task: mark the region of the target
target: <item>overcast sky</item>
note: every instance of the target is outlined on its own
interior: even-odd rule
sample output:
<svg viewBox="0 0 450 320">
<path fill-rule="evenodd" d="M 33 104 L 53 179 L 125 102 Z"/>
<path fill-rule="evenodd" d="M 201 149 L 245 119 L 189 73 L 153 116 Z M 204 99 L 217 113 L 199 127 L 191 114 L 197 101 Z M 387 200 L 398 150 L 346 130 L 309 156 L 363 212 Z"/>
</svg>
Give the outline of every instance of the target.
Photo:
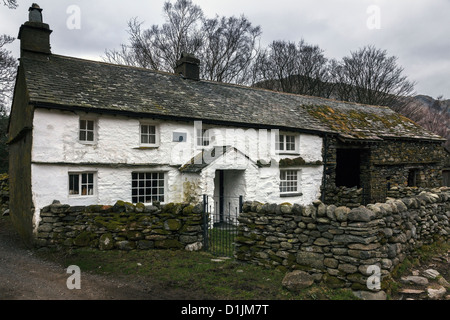
<svg viewBox="0 0 450 320">
<path fill-rule="evenodd" d="M 387 51 L 389 55 L 398 57 L 398 64 L 404 68 L 404 73 L 411 80 L 417 82 L 416 92 L 434 97 L 441 95 L 450 100 L 450 0 L 275 0 L 194 0 L 203 10 L 207 17 L 220 16 L 238 16 L 243 14 L 255 25 L 261 26 L 263 32 L 261 42 L 264 46 L 274 40 L 298 41 L 303 39 L 308 43 L 317 45 L 323 49 L 327 57 L 339 59 L 364 46 L 370 44 Z M 53 32 L 51 38 L 52 52 L 58 54 L 100 60 L 106 48 L 110 49 L 119 48 L 120 44 L 128 42 L 127 21 L 134 16 L 145 22 L 144 27 L 163 23 L 162 11 L 163 3 L 167 0 L 89 0 L 74 1 L 70 0 L 35 0 L 43 10 L 44 22 L 49 24 Z M 21 24 L 28 20 L 28 9 L 33 1 L 18 0 L 19 8 L 12 10 L 0 5 L 0 34 L 8 34 L 16 37 Z M 17 58 L 19 53 L 19 43 L 17 41 L 8 47 Z"/>
</svg>

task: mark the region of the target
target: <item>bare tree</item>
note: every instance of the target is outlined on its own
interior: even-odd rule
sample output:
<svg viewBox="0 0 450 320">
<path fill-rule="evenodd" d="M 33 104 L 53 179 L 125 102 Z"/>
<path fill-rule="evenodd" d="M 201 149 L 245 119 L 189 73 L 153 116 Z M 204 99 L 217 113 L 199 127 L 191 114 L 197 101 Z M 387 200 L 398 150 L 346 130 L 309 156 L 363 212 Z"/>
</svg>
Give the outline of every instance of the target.
<svg viewBox="0 0 450 320">
<path fill-rule="evenodd" d="M 9 7 L 7 8 L 14 9 L 18 7 L 18 5 L 17 0 L 3 0 L 3 5 Z"/>
<path fill-rule="evenodd" d="M 162 26 L 154 25 L 149 29 L 142 30 L 142 22 L 138 22 L 136 17 L 128 22 L 128 32 L 130 35 L 130 45 L 122 45 L 120 50 L 106 50 L 104 60 L 111 62 L 139 66 L 151 69 L 173 72 L 174 67 L 182 52 L 188 52 L 193 53 L 198 51 L 202 43 L 202 39 L 199 30 L 203 16 L 203 12 L 199 6 L 193 4 L 192 0 L 179 0 L 174 4 L 167 2 L 164 5 L 163 11 L 166 22 Z"/>
<path fill-rule="evenodd" d="M 252 26 L 251 22 L 243 15 L 239 18 L 233 17 L 228 18 L 224 17 L 220 18 L 216 16 L 216 18 L 204 20 L 202 31 L 204 35 L 204 44 L 199 55 L 202 62 L 202 75 L 204 79 L 233 83 L 247 83 L 251 77 L 250 73 L 250 69 L 254 59 L 258 53 L 257 41 L 261 33 L 261 28 Z"/>
<path fill-rule="evenodd" d="M 297 44 L 292 42 L 280 41 L 275 41 L 270 44 L 268 49 L 259 58 L 255 67 L 258 81 L 260 81 L 254 85 L 266 88 L 280 91 L 293 93 L 328 97 L 330 93 L 329 87 L 330 75 L 328 64 L 328 59 L 324 56 L 323 51 L 318 46 L 307 44 L 303 39 Z"/>
<path fill-rule="evenodd" d="M 261 27 L 254 27 L 243 15 L 239 18 L 233 17 L 216 17 L 212 19 L 206 19 L 200 7 L 193 4 L 191 0 L 178 0 L 174 5 L 167 1 L 164 6 L 164 13 L 166 21 L 162 26 L 154 25 L 149 29 L 142 29 L 142 23 L 135 18 L 128 22 L 128 32 L 130 36 L 130 44 L 122 45 L 120 50 L 106 50 L 104 60 L 115 63 L 138 66 L 155 70 L 173 72 L 176 62 L 183 52 L 194 54 L 201 60 L 201 77 L 205 79 L 225 82 L 244 83 L 249 82 L 251 66 L 258 51 L 258 38 L 261 33 Z"/>
<path fill-rule="evenodd" d="M 404 98 L 410 96 L 413 92 L 415 84 L 403 75 L 403 68 L 397 65 L 397 58 L 394 56 L 388 56 L 386 51 L 378 49 L 372 46 L 366 46 L 359 50 L 351 53 L 350 56 L 345 57 L 339 62 L 335 64 L 333 69 L 336 85 L 335 94 L 339 100 L 349 101 L 367 104 L 388 106 L 399 112 L 404 105 Z"/>
<path fill-rule="evenodd" d="M 5 45 L 12 43 L 15 39 L 9 36 L 5 35 L 0 35 L 0 115 L 5 116 L 9 111 L 9 105 L 11 101 L 12 94 L 16 75 L 17 61 L 12 55 L 12 53 L 4 48 Z"/>
<path fill-rule="evenodd" d="M 7 172 L 9 164 L 8 147 L 7 143 L 8 139 L 7 129 L 9 109 L 11 102 L 16 75 L 17 62 L 10 51 L 7 50 L 3 47 L 11 43 L 16 39 L 7 35 L 0 35 L 0 172 Z M 3 0 L 3 5 L 8 7 L 10 9 L 15 9 L 18 5 L 16 0 Z"/>
<path fill-rule="evenodd" d="M 7 45 L 11 43 L 15 40 L 13 37 L 6 35 L 0 35 L 0 116 L 4 117 L 8 114 L 16 75 L 17 62 L 15 58 L 13 57 L 12 52 L 4 48 Z M 16 0 L 3 0 L 3 5 L 11 9 L 15 9 L 18 5 Z"/>
<path fill-rule="evenodd" d="M 296 73 L 297 49 L 295 43 L 282 41 L 273 41 L 269 46 L 269 47 L 260 58 L 256 67 L 258 70 L 260 82 L 255 85 L 269 89 L 286 92 L 294 92 L 294 82 L 292 77 L 290 77 Z"/>
<path fill-rule="evenodd" d="M 416 121 L 426 129 L 448 140 L 446 142 L 444 145 L 450 151 L 450 107 L 445 105 L 444 102 L 443 96 L 439 96 L 434 102 L 434 104 L 415 119 Z"/>
</svg>

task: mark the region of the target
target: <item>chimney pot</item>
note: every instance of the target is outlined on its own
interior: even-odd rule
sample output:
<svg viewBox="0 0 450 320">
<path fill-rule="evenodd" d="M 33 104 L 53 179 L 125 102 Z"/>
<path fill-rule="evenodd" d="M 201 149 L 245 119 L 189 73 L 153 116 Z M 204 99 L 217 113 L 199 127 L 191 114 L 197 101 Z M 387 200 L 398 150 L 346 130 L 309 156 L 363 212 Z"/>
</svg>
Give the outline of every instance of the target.
<svg viewBox="0 0 450 320">
<path fill-rule="evenodd" d="M 33 3 L 31 7 L 29 9 L 29 21 L 32 22 L 38 22 L 43 23 L 42 10 L 37 3 Z"/>
</svg>

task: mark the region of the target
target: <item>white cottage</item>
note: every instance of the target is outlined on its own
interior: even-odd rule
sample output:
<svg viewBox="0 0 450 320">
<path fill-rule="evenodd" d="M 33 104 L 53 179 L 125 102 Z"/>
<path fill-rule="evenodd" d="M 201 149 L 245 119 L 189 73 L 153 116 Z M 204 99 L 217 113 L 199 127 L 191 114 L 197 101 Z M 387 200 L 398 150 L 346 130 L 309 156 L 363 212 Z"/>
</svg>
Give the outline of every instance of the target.
<svg viewBox="0 0 450 320">
<path fill-rule="evenodd" d="M 119 200 L 137 203 L 200 201 L 207 194 L 211 208 L 222 215 L 236 208 L 240 199 L 279 203 L 284 202 L 308 204 L 321 196 L 321 189 L 325 181 L 327 137 L 372 141 L 381 139 L 373 133 L 361 134 L 376 127 L 374 117 L 353 136 L 349 130 L 338 132 L 337 127 L 321 118 L 322 113 L 316 113 L 314 106 L 326 106 L 333 115 L 337 111 L 361 112 L 368 107 L 323 99 L 282 93 L 236 85 L 199 80 L 200 61 L 189 55 L 182 56 L 173 74 L 132 67 L 85 60 L 53 54 L 50 49 L 50 27 L 42 21 L 41 8 L 30 8 L 30 20 L 22 25 L 18 37 L 21 41 L 21 55 L 9 126 L 11 200 L 10 209 L 13 222 L 24 237 L 30 239 L 40 219 L 40 209 L 56 200 L 72 205 L 113 204 Z M 369 112 L 376 113 L 382 125 L 394 113 L 386 108 L 372 108 Z"/>
<path fill-rule="evenodd" d="M 49 37 L 52 31 L 39 18 L 27 22 L 20 28 L 21 56 L 10 123 L 11 175 L 13 194 L 11 211 L 16 211 L 35 228 L 40 220 L 39 210 L 56 199 L 69 205 L 114 204 L 118 199 L 135 203 L 201 201 L 206 194 L 214 210 L 236 210 L 239 199 L 278 202 L 290 201 L 306 204 L 319 197 L 322 178 L 322 138 L 309 116 L 298 106 L 286 108 L 292 99 L 303 98 L 240 86 L 198 80 L 199 61 L 188 55 L 183 56 L 174 74 L 80 59 L 51 54 Z M 302 159 L 301 164 L 282 169 L 278 165 L 278 159 Z M 32 14 L 41 9 L 29 8 Z"/>
</svg>

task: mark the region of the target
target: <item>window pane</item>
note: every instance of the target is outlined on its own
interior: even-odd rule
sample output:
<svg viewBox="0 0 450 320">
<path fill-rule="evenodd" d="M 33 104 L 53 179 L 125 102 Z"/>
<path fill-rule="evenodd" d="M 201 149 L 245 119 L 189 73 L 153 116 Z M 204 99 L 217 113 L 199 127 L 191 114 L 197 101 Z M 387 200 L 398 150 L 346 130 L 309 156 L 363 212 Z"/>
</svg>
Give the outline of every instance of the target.
<svg viewBox="0 0 450 320">
<path fill-rule="evenodd" d="M 286 150 L 291 151 L 295 151 L 295 136 L 286 136 Z"/>
<path fill-rule="evenodd" d="M 282 170 L 284 171 L 280 171 L 280 192 L 283 193 L 287 193 L 298 192 L 298 171 L 292 170 Z"/>
<path fill-rule="evenodd" d="M 74 174 L 76 175 L 71 174 L 70 176 L 69 174 L 69 194 L 71 195 L 75 195 L 79 194 L 79 178 L 78 174 Z"/>
<path fill-rule="evenodd" d="M 132 175 L 132 185 L 137 187 L 132 190 L 132 196 L 133 202 L 137 200 L 146 203 L 154 201 L 164 201 L 164 173 L 151 172 L 149 173 L 141 173 Z M 139 197 L 135 196 L 138 195 Z"/>
<path fill-rule="evenodd" d="M 156 144 L 156 126 L 146 125 L 141 125 L 141 144 Z"/>
<path fill-rule="evenodd" d="M 284 150 L 284 136 L 282 135 L 278 135 L 277 137 L 276 135 L 275 146 L 276 150 L 280 151 Z"/>
<path fill-rule="evenodd" d="M 93 142 L 94 140 L 94 134 L 95 130 L 94 125 L 95 124 L 93 120 L 80 120 L 80 125 L 79 140 L 82 141 L 86 141 Z"/>
</svg>

